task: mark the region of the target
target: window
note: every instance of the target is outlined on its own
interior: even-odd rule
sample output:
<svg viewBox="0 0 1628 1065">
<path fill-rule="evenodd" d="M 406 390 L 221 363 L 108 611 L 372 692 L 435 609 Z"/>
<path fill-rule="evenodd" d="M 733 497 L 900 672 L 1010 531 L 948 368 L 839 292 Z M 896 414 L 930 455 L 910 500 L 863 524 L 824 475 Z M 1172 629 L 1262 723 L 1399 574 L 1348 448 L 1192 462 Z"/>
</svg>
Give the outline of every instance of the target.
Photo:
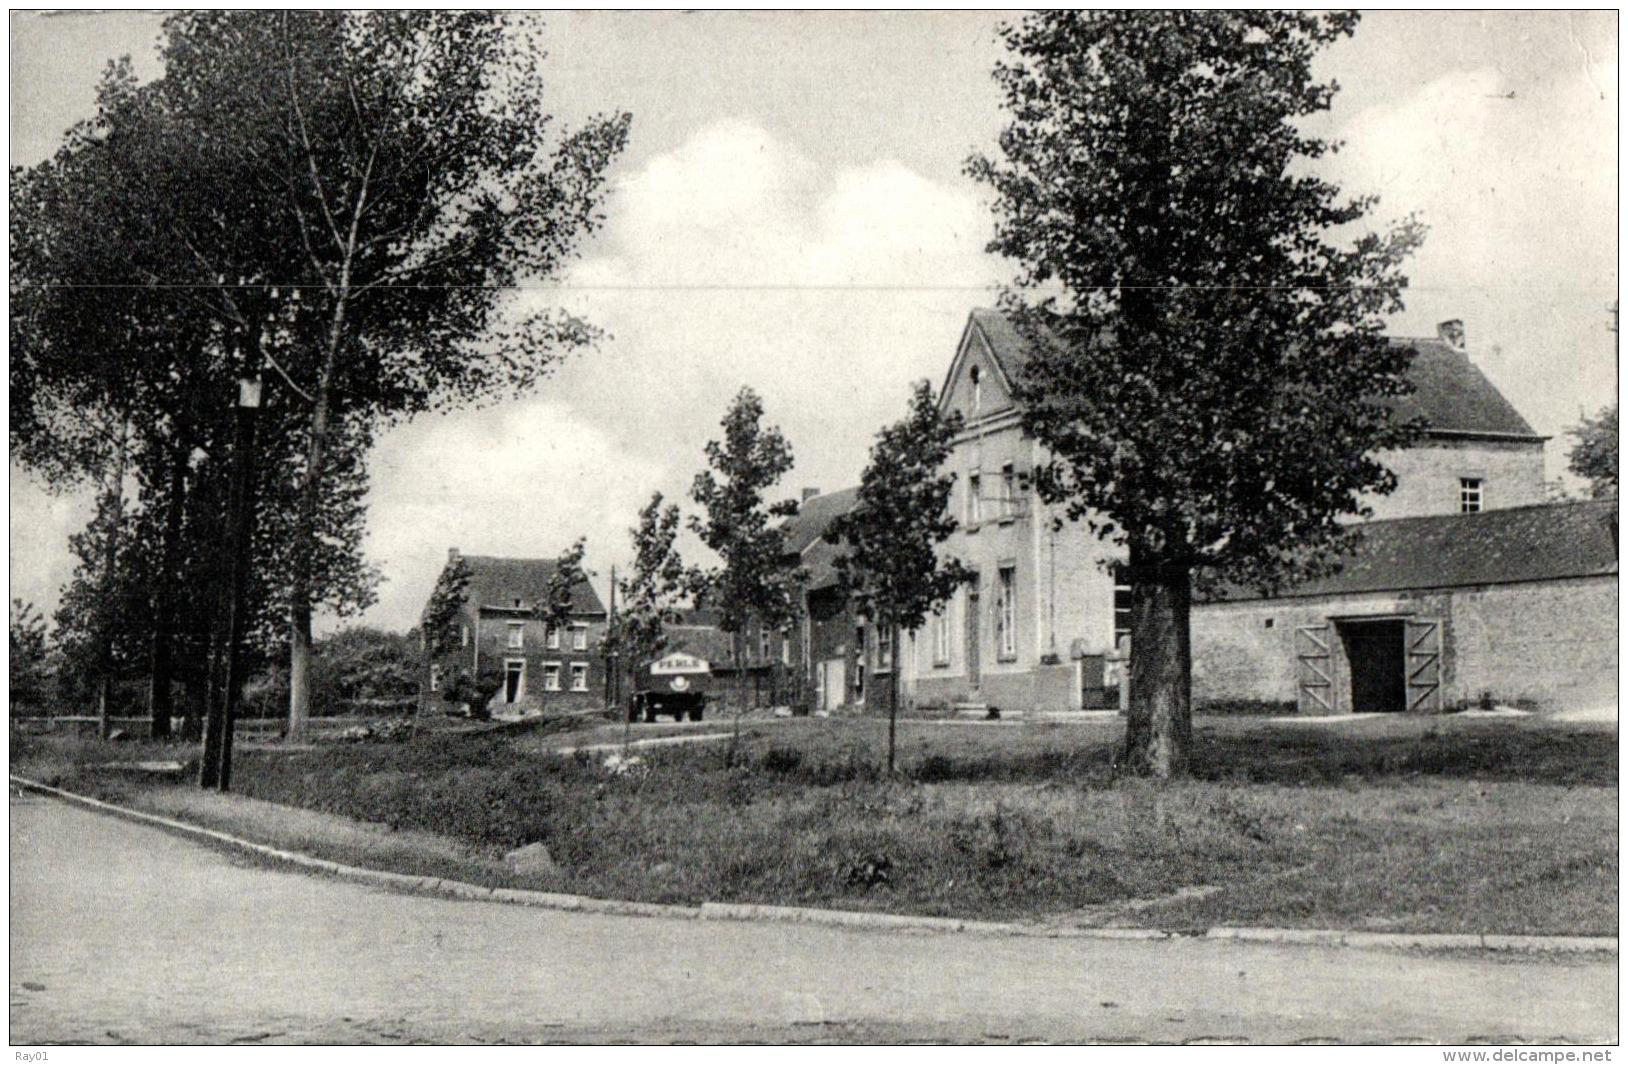
<svg viewBox="0 0 1628 1065">
<path fill-rule="evenodd" d="M 783 664 L 790 665 L 792 661 L 791 640 L 789 635 L 783 635 L 781 642 L 781 660 Z"/>
<path fill-rule="evenodd" d="M 550 650 L 559 650 L 561 646 L 560 632 L 556 627 L 548 626 L 546 634 L 546 647 Z"/>
<path fill-rule="evenodd" d="M 511 649 L 521 649 L 524 645 L 524 622 L 508 622 L 508 630 L 507 647 Z"/>
<path fill-rule="evenodd" d="M 893 662 L 893 645 L 891 629 L 880 627 L 877 631 L 877 643 L 876 666 L 878 670 L 891 670 Z"/>
<path fill-rule="evenodd" d="M 982 521 L 980 492 L 981 484 L 980 474 L 975 472 L 969 475 L 967 486 L 967 524 L 971 527 L 975 527 Z"/>
<path fill-rule="evenodd" d="M 518 598 L 513 599 L 513 604 L 514 608 L 518 609 L 522 608 L 522 600 Z"/>
<path fill-rule="evenodd" d="M 470 629 L 468 625 L 461 625 L 461 641 L 463 647 L 468 647 L 470 643 Z"/>
<path fill-rule="evenodd" d="M 556 663 L 544 663 L 544 690 L 556 692 L 561 690 L 561 678 L 560 665 Z"/>
<path fill-rule="evenodd" d="M 766 663 L 771 659 L 772 639 L 773 633 L 766 629 L 761 629 L 759 635 L 759 657 L 761 661 Z"/>
<path fill-rule="evenodd" d="M 1126 568 L 1117 565 L 1114 569 L 1114 642 L 1116 649 L 1122 640 L 1131 635 L 1132 613 L 1132 590 Z"/>
<path fill-rule="evenodd" d="M 570 667 L 571 691 L 576 692 L 588 692 L 588 663 L 573 662 Z"/>
<path fill-rule="evenodd" d="M 438 664 L 432 664 L 429 669 L 429 691 L 435 692 L 440 690 L 441 668 Z"/>
<path fill-rule="evenodd" d="M 1460 478 L 1459 508 L 1461 513 L 1477 513 L 1483 509 L 1483 482 L 1481 478 Z"/>
<path fill-rule="evenodd" d="M 1012 517 L 1016 512 L 1015 487 L 1016 480 L 1014 466 L 1009 463 L 1002 467 L 999 504 L 999 517 L 1004 519 Z"/>
<path fill-rule="evenodd" d="M 1016 658 L 1015 609 L 1015 566 L 1004 565 L 999 567 L 995 606 L 996 611 L 995 630 L 998 657 L 1005 659 Z"/>
<path fill-rule="evenodd" d="M 587 650 L 588 633 L 587 625 L 572 625 L 572 649 L 578 651 Z"/>
<path fill-rule="evenodd" d="M 971 411 L 975 416 L 981 412 L 981 368 L 975 365 L 971 368 L 969 376 L 972 388 L 971 405 Z"/>
<path fill-rule="evenodd" d="M 933 619 L 933 660 L 935 665 L 948 665 L 950 660 L 950 612 L 949 603 L 944 603 Z"/>
</svg>

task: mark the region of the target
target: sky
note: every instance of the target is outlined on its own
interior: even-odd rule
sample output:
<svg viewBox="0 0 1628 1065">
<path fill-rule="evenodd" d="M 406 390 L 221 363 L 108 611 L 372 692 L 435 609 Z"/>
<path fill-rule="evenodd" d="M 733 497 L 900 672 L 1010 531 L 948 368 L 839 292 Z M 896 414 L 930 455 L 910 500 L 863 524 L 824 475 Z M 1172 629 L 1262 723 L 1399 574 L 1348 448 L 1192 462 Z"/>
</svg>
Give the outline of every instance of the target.
<svg viewBox="0 0 1628 1065">
<path fill-rule="evenodd" d="M 570 357 L 528 397 L 481 410 L 429 416 L 383 435 L 373 454 L 367 553 L 387 578 L 364 622 L 401 630 L 414 623 L 447 553 L 552 556 L 585 535 L 599 586 L 632 556 L 627 530 L 653 490 L 683 504 L 729 400 L 744 384 L 757 389 L 797 456 L 785 493 L 856 484 L 876 429 L 901 415 L 913 380 L 941 381 L 970 308 L 991 303 L 1011 267 L 983 250 L 992 230 L 987 194 L 962 172 L 970 153 L 993 150 L 1003 120 L 990 70 L 1001 55 L 997 12 L 561 12 L 548 14 L 548 91 L 563 121 L 621 109 L 634 114 L 630 144 L 612 169 L 606 223 L 563 276 L 520 297 L 581 312 L 608 332 L 599 348 Z M 1617 398 L 1616 350 L 1607 307 L 1618 297 L 1618 32 L 1615 12 L 1375 12 L 1319 59 L 1319 73 L 1341 84 L 1333 109 L 1311 128 L 1346 143 L 1318 167 L 1352 193 L 1377 193 L 1376 226 L 1417 214 L 1431 233 L 1410 266 L 1407 308 L 1390 322 L 1395 335 L 1431 335 L 1441 319 L 1463 318 L 1472 356 L 1539 432 L 1547 434 L 1550 476 L 1564 471 L 1567 427 Z M 95 79 L 108 58 L 129 53 L 144 80 L 162 74 L 154 53 L 159 16 L 142 12 L 11 13 L 9 50 L 9 163 L 26 166 L 49 155 L 70 123 L 91 113 Z M 52 497 L 13 466 L 10 481 L 10 591 L 52 612 L 71 569 L 65 540 L 89 518 L 89 499 Z"/>
</svg>

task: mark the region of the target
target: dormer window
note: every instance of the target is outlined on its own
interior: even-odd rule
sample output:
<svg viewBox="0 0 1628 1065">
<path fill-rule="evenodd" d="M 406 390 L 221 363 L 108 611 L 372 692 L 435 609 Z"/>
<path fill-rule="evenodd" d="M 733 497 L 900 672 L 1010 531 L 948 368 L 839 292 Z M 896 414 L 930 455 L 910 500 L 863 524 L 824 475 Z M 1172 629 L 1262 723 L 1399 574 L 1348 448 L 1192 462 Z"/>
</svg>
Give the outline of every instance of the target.
<svg viewBox="0 0 1628 1065">
<path fill-rule="evenodd" d="M 981 368 L 975 365 L 970 370 L 970 378 L 972 394 L 971 399 L 971 411 L 976 416 L 981 410 Z"/>
</svg>

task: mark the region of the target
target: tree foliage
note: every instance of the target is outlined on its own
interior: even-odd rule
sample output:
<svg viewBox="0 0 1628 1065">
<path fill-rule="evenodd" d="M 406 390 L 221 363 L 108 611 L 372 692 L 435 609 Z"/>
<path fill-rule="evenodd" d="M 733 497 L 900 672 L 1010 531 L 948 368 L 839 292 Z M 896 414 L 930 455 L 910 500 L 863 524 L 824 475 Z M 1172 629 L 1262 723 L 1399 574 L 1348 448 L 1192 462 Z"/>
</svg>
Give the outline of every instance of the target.
<svg viewBox="0 0 1628 1065">
<path fill-rule="evenodd" d="M 461 625 L 468 596 L 468 588 L 473 575 L 467 561 L 460 556 L 449 560 L 439 576 L 421 619 L 421 630 L 426 648 L 432 657 L 445 654 L 455 649 L 461 640 Z"/>
<path fill-rule="evenodd" d="M 1590 494 L 1595 498 L 1615 498 L 1618 494 L 1619 474 L 1618 407 L 1613 404 L 1601 410 L 1594 418 L 1584 418 L 1570 432 L 1577 442 L 1568 453 L 1568 470 L 1589 483 Z"/>
<path fill-rule="evenodd" d="M 680 620 L 680 608 L 694 581 L 691 573 L 686 569 L 675 543 L 682 519 L 677 504 L 665 504 L 662 494 L 657 491 L 640 511 L 638 525 L 629 530 L 634 548 L 634 563 L 631 573 L 617 581 L 622 600 L 613 636 L 615 647 L 628 668 L 635 669 L 660 656 L 666 646 L 665 627 Z"/>
<path fill-rule="evenodd" d="M 13 715 L 29 712 L 37 712 L 47 704 L 50 691 L 47 628 L 43 617 L 32 603 L 15 598 L 11 600 L 8 635 L 9 655 L 9 697 Z"/>
<path fill-rule="evenodd" d="M 891 627 L 915 630 L 973 574 L 957 559 L 942 556 L 937 549 L 958 527 L 948 505 L 956 474 L 945 468 L 961 425 L 959 412 L 940 413 L 931 384 L 923 380 L 914 386 L 907 416 L 879 433 L 862 476 L 856 506 L 830 523 L 824 539 L 846 548 L 835 560 L 840 587 L 862 616 Z"/>
<path fill-rule="evenodd" d="M 301 416 L 301 460 L 282 468 L 293 497 L 286 601 L 295 674 L 302 674 L 321 570 L 322 496 L 334 454 L 365 445 L 376 425 L 424 411 L 485 400 L 533 385 L 560 356 L 594 337 L 586 322 L 510 293 L 556 272 L 599 221 L 605 169 L 626 142 L 628 115 L 593 118 L 576 129 L 560 129 L 545 109 L 537 24 L 523 16 L 489 12 L 401 11 L 350 12 L 188 11 L 164 22 L 164 78 L 139 87 L 124 64 L 103 79 L 97 118 L 77 129 L 30 204 L 48 204 L 57 220 L 48 235 L 28 244 L 31 265 L 92 292 L 127 293 L 141 327 L 165 331 L 167 319 L 142 311 L 142 296 L 208 338 L 201 346 L 169 345 L 213 361 L 221 378 L 263 374 Z M 14 378 L 28 393 L 48 375 L 31 370 Z M 129 323 L 111 314 L 104 332 L 113 337 Z"/>
<path fill-rule="evenodd" d="M 1127 755 L 1131 762 L 1161 773 L 1181 768 L 1189 709 L 1186 610 L 1194 570 L 1271 587 L 1327 563 L 1349 544 L 1349 517 L 1363 514 L 1362 495 L 1391 491 L 1395 480 L 1375 454 L 1411 443 L 1420 427 L 1392 418 L 1394 400 L 1407 392 L 1411 352 L 1386 342 L 1383 317 L 1401 309 L 1401 264 L 1423 236 L 1414 223 L 1340 242 L 1375 206 L 1370 198 L 1345 199 L 1313 166 L 1337 146 L 1301 131 L 1301 120 L 1327 110 L 1337 86 L 1312 77 L 1317 52 L 1355 31 L 1354 13 L 1203 11 L 1038 12 L 1002 30 L 1011 57 L 995 69 L 1010 120 L 1000 137 L 1000 158 L 974 157 L 968 171 L 995 192 L 996 251 L 1019 265 L 1018 279 L 1002 304 L 1035 351 L 1017 384 L 1025 428 L 1048 449 L 1036 480 L 1044 498 L 1128 550 L 1133 596 L 1132 708 Z"/>
<path fill-rule="evenodd" d="M 768 503 L 764 496 L 793 465 L 792 450 L 777 426 L 764 426 L 762 400 L 750 387 L 741 389 L 730 405 L 722 422 L 723 439 L 706 443 L 708 467 L 695 477 L 691 494 L 706 516 L 690 518 L 690 527 L 719 557 L 721 564 L 697 574 L 699 598 L 718 611 L 720 629 L 738 636 L 754 618 L 767 629 L 783 629 L 794 619 L 800 572 L 786 560 L 783 532 L 775 520 L 796 513 L 796 500 Z"/>
<path fill-rule="evenodd" d="M 589 576 L 583 565 L 586 549 L 586 538 L 579 538 L 556 559 L 555 565 L 546 582 L 534 613 L 550 631 L 563 631 L 569 624 L 573 612 L 576 589 L 587 581 Z"/>
</svg>

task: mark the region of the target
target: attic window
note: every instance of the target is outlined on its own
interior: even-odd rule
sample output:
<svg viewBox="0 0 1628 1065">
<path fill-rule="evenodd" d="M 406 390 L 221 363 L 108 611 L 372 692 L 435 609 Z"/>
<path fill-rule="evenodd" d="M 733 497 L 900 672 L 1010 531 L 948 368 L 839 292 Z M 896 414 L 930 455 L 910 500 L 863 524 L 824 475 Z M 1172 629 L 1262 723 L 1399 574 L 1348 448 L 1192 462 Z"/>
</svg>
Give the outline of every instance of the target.
<svg viewBox="0 0 1628 1065">
<path fill-rule="evenodd" d="M 522 600 L 519 598 L 515 598 L 513 601 L 514 608 L 521 608 L 522 604 Z"/>
<path fill-rule="evenodd" d="M 981 412 L 981 368 L 975 365 L 970 370 L 970 378 L 972 389 L 971 411 L 975 414 Z"/>
</svg>

